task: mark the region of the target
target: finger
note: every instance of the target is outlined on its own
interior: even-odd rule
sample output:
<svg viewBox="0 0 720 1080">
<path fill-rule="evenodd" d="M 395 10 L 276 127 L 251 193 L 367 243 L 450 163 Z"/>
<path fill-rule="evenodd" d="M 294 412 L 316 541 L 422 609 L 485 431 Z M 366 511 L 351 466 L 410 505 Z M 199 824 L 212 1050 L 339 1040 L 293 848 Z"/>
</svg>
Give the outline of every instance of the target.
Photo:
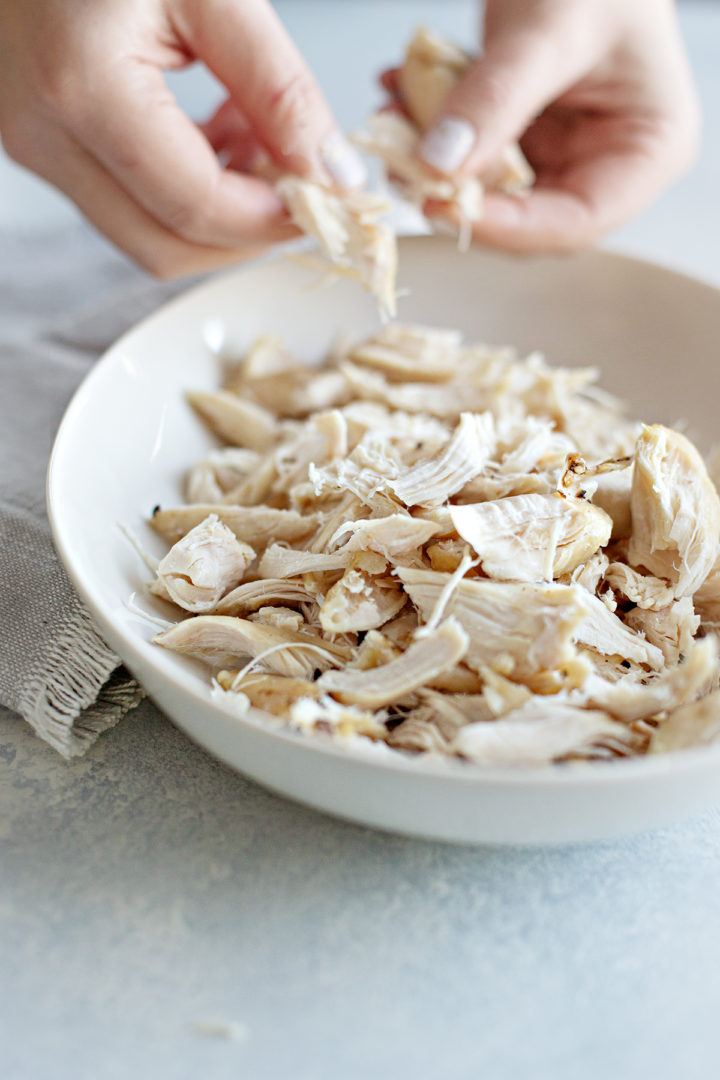
<svg viewBox="0 0 720 1080">
<path fill-rule="evenodd" d="M 240 250 L 193 244 L 185 241 L 164 227 L 133 199 L 96 159 L 64 132 L 48 128 L 34 142 L 43 149 L 35 161 L 27 157 L 24 163 L 71 198 L 88 220 L 112 242 L 143 268 L 158 277 L 166 279 L 218 269 L 260 253 L 263 249 L 261 245 L 248 246 Z"/>
<path fill-rule="evenodd" d="M 474 238 L 488 246 L 517 253 L 566 252 L 582 250 L 609 230 L 630 219 L 667 183 L 671 164 L 643 147 L 628 151 L 608 152 L 593 159 L 575 163 L 558 177 L 546 178 L 540 173 L 537 185 L 523 199 L 491 192 L 486 195 L 483 220 L 474 227 Z M 457 215 L 436 204 L 428 207 L 429 213 L 441 213 L 457 221 Z"/>
<path fill-rule="evenodd" d="M 202 3 L 186 1 L 179 6 L 182 17 L 180 29 L 190 50 L 207 64 L 228 89 L 235 103 L 247 117 L 256 135 L 276 163 L 289 171 L 330 181 L 341 188 L 351 188 L 365 184 L 367 173 L 359 154 L 339 131 L 319 86 L 270 4 L 264 0 L 206 0 Z"/>
<path fill-rule="evenodd" d="M 535 116 L 564 91 L 587 69 L 598 48 L 598 42 L 589 39 L 587 33 L 578 33 L 572 14 L 561 14 L 559 5 L 552 17 L 532 8 L 520 19 L 500 20 L 486 44 L 485 54 L 454 87 L 421 142 L 420 157 L 428 165 L 442 173 L 478 173 L 491 164 L 506 145 L 519 137 Z"/>
<path fill-rule="evenodd" d="M 566 192 L 534 190 L 527 198 L 521 199 L 492 192 L 485 196 L 483 220 L 473 225 L 473 238 L 486 247 L 520 254 L 568 252 L 581 249 L 589 232 L 589 220 L 588 209 L 582 201 Z M 429 202 L 423 207 L 427 216 L 451 220 L 456 226 L 460 223 L 457 209 L 447 204 Z"/>
<path fill-rule="evenodd" d="M 245 173 L 252 173 L 261 159 L 267 159 L 265 152 L 258 142 L 247 121 L 231 100 L 227 100 L 209 120 L 198 126 L 209 142 L 223 167 Z"/>
<path fill-rule="evenodd" d="M 287 236 L 287 218 L 284 206 L 270 185 L 261 179 L 223 171 L 207 139 L 179 107 L 165 85 L 161 72 L 150 64 L 127 59 L 123 79 L 115 78 L 111 64 L 96 78 L 92 99 L 81 99 L 66 111 L 66 123 L 74 140 L 87 148 L 138 204 L 165 227 L 191 243 L 235 249 L 274 242 Z"/>
</svg>

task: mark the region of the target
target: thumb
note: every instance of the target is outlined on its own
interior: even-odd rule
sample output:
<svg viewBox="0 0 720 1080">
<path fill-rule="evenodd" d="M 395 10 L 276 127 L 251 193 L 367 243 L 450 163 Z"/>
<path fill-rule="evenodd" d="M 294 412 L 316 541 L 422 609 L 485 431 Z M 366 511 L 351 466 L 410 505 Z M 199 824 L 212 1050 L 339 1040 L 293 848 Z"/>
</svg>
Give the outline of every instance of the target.
<svg viewBox="0 0 720 1080">
<path fill-rule="evenodd" d="M 358 153 L 341 133 L 314 77 L 268 0 L 205 0 L 201 3 L 180 0 L 182 23 L 180 30 L 190 51 L 205 63 L 227 88 L 234 104 L 247 119 L 254 135 L 276 164 L 290 172 L 323 180 L 341 188 L 361 186 L 366 180 L 366 169 Z"/>
<path fill-rule="evenodd" d="M 518 139 L 534 119 L 553 101 L 572 86 L 593 64 L 596 46 L 582 27 L 579 31 L 567 15 L 532 12 L 532 5 L 510 3 L 506 7 L 507 17 L 495 20 L 486 40 L 484 54 L 459 81 L 447 97 L 420 144 L 419 154 L 424 163 L 443 173 L 479 174 L 493 163 L 508 144 Z"/>
</svg>

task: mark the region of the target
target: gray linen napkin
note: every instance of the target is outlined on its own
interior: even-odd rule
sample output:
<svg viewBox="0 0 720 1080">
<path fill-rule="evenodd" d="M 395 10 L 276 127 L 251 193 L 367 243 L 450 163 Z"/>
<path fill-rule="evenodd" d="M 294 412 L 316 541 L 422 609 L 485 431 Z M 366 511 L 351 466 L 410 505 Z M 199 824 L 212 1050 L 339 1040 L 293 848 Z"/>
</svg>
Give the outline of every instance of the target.
<svg viewBox="0 0 720 1080">
<path fill-rule="evenodd" d="M 151 282 L 86 227 L 78 226 L 50 235 L 0 235 L 0 704 L 20 713 L 36 732 L 67 758 L 80 754 L 142 699 L 143 693 L 99 634 L 73 588 L 54 550 L 45 509 L 45 474 L 51 446 L 65 406 L 99 353 L 127 328 L 180 288 Z"/>
</svg>

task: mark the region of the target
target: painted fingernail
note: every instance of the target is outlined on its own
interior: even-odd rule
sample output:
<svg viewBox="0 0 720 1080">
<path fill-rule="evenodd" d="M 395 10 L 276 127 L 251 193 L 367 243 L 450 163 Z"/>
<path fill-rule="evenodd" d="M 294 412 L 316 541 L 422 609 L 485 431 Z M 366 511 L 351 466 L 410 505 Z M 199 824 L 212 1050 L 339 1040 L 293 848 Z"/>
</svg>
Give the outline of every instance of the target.
<svg viewBox="0 0 720 1080">
<path fill-rule="evenodd" d="M 320 155 L 326 169 L 335 184 L 342 188 L 350 188 L 361 187 L 367 182 L 367 170 L 361 156 L 340 131 L 334 131 L 325 138 L 320 148 Z"/>
<path fill-rule="evenodd" d="M 459 168 L 467 158 L 476 141 L 476 131 L 472 124 L 460 117 L 448 116 L 442 119 L 425 134 L 421 142 L 419 151 L 421 159 L 427 164 L 440 171 L 450 173 Z"/>
</svg>

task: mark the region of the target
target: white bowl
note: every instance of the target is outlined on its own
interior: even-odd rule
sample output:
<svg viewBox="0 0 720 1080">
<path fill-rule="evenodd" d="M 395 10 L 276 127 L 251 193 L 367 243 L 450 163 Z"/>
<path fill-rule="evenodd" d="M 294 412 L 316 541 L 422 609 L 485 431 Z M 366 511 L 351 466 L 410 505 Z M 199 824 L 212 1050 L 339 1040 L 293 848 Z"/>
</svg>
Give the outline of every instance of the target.
<svg viewBox="0 0 720 1080">
<path fill-rule="evenodd" d="M 394 831 L 460 842 L 557 843 L 607 838 L 665 823 L 708 805 L 720 795 L 720 747 L 647 758 L 541 769 L 487 770 L 461 763 L 369 750 L 358 754 L 272 726 L 258 712 L 243 719 L 229 714 L 211 698 L 208 673 L 198 665 L 150 644 L 154 628 L 127 608 L 127 599 L 149 576 L 117 526 L 127 522 L 157 555 L 164 549 L 144 522 L 154 505 L 179 502 L 179 482 L 185 468 L 203 454 L 212 441 L 183 400 L 183 390 L 218 386 L 218 348 L 242 348 L 261 332 L 279 333 L 300 355 L 317 355 L 338 331 L 364 335 L 378 325 L 373 304 L 354 283 L 340 282 L 327 289 L 313 288 L 314 275 L 296 265 L 278 258 L 236 270 L 190 291 L 132 329 L 103 356 L 73 398 L 59 430 L 49 469 L 49 511 L 58 552 L 105 637 L 163 710 L 188 735 L 219 758 L 276 792 L 349 819 Z M 707 448 L 717 431 L 717 358 L 720 339 L 720 291 L 678 274 L 617 255 L 597 252 L 570 259 L 519 260 L 476 251 L 460 255 L 450 240 L 415 237 L 401 242 L 401 284 L 411 290 L 399 307 L 402 320 L 461 328 L 469 338 L 545 351 L 551 363 L 599 366 L 603 385 L 629 399 L 633 413 L 651 422 L 689 421 L 691 431 Z"/>
</svg>

